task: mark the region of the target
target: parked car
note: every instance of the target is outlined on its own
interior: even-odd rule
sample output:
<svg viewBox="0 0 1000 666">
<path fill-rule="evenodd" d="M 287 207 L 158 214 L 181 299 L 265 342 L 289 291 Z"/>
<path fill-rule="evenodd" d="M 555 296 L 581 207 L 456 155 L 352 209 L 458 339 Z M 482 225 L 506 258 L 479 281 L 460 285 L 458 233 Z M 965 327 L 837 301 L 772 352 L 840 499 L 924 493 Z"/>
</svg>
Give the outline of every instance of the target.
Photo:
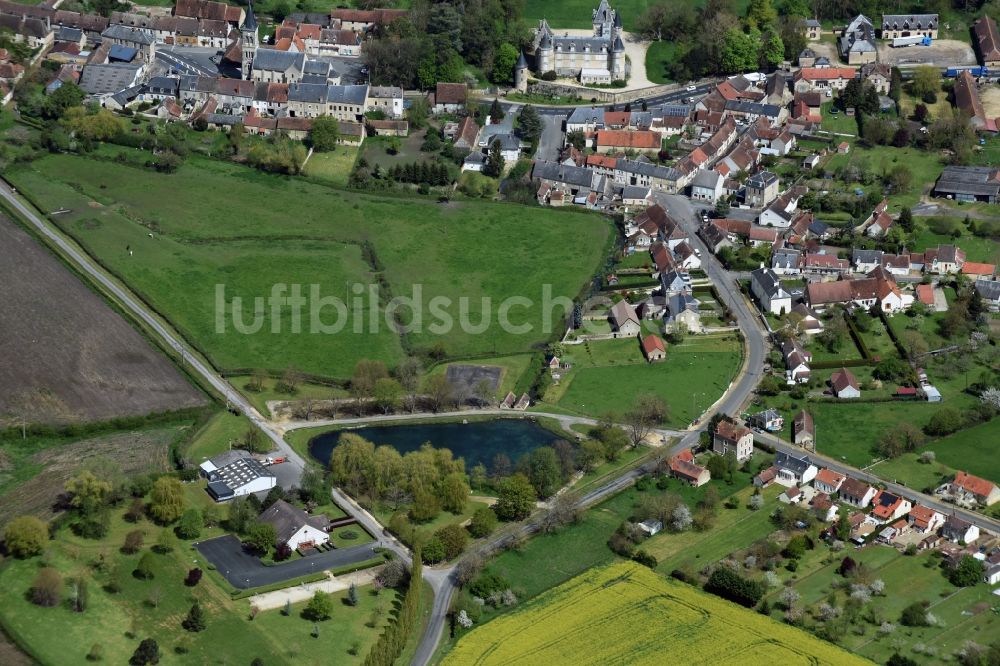
<svg viewBox="0 0 1000 666">
<path fill-rule="evenodd" d="M 693 92 L 698 88 L 694 85 L 688 85 L 685 89 L 689 92 Z"/>
</svg>

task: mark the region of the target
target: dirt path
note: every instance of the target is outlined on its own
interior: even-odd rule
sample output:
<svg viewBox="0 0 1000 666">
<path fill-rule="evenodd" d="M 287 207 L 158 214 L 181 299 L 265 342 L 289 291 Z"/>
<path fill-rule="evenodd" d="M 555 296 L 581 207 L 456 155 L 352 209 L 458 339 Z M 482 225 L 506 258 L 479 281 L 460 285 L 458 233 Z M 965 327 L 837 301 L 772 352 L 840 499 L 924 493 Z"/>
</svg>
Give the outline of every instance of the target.
<svg viewBox="0 0 1000 666">
<path fill-rule="evenodd" d="M 282 608 L 289 602 L 293 604 L 309 600 L 318 591 L 329 593 L 340 592 L 348 589 L 352 583 L 357 587 L 372 584 L 377 574 L 381 571 L 381 567 L 374 568 L 341 576 L 330 576 L 329 580 L 300 585 L 249 597 L 250 605 L 261 610 L 268 610 Z"/>
</svg>

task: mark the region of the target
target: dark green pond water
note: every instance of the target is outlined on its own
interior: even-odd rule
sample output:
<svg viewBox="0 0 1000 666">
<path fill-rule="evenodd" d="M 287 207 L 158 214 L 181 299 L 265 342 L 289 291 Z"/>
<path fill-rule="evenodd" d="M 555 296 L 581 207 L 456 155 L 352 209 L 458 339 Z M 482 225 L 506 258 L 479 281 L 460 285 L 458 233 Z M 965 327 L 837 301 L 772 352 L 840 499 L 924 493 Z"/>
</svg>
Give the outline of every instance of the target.
<svg viewBox="0 0 1000 666">
<path fill-rule="evenodd" d="M 533 421 L 525 419 L 497 419 L 466 424 L 454 423 L 366 427 L 327 433 L 316 436 L 309 443 L 310 454 L 326 466 L 329 461 L 331 453 L 343 432 L 351 432 L 378 445 L 390 445 L 403 454 L 419 449 L 424 443 L 429 442 L 437 448 L 446 448 L 451 450 L 454 456 L 464 458 L 467 470 L 482 462 L 489 470 L 494 455 L 504 452 L 512 462 L 516 462 L 520 456 L 535 449 L 551 444 L 559 438 Z"/>
</svg>

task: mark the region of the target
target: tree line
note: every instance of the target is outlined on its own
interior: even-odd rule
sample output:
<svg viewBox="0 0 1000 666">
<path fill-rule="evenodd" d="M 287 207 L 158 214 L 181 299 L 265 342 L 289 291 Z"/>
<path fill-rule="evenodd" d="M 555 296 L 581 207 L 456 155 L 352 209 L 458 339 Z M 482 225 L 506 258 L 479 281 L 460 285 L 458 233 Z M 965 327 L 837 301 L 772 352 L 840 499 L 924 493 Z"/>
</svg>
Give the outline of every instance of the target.
<svg viewBox="0 0 1000 666">
<path fill-rule="evenodd" d="M 374 39 L 366 44 L 363 57 L 370 70 L 372 83 L 378 85 L 400 85 L 406 88 L 430 89 L 439 81 L 462 82 L 467 79 L 466 70 L 470 66 L 480 69 L 495 83 L 504 84 L 513 82 L 513 69 L 520 50 L 529 44 L 531 32 L 522 18 L 523 1 L 487 0 L 444 1 L 418 0 L 412 4 L 409 14 L 388 25 L 378 27 L 373 34 Z"/>
</svg>

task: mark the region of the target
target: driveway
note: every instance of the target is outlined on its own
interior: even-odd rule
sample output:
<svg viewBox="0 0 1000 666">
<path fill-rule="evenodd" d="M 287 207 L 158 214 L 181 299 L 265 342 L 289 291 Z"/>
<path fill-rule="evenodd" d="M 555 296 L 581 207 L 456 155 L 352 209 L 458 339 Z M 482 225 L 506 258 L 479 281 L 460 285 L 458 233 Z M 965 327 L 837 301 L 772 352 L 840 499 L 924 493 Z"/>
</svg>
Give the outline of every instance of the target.
<svg viewBox="0 0 1000 666">
<path fill-rule="evenodd" d="M 378 542 L 329 551 L 294 560 L 286 563 L 270 566 L 263 565 L 257 557 L 246 552 L 238 538 L 232 535 L 227 535 L 196 544 L 196 548 L 236 589 L 245 589 L 270 585 L 283 582 L 302 576 L 365 561 L 378 555 L 374 550 Z"/>
</svg>

